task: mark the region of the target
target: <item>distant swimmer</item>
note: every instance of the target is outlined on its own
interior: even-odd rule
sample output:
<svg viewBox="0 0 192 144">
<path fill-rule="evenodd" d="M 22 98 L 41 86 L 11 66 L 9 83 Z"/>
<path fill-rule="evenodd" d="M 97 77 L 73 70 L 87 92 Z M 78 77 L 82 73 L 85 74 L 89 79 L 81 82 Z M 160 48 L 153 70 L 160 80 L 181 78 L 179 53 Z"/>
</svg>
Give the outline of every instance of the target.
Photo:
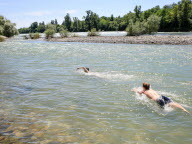
<svg viewBox="0 0 192 144">
<path fill-rule="evenodd" d="M 158 95 L 157 92 L 156 92 L 152 89 L 150 88 L 150 84 L 146 83 L 143 83 L 143 90 L 141 91 L 136 90 L 138 89 L 133 89 L 131 90 L 140 94 L 145 94 L 148 98 L 153 100 L 157 102 L 158 105 L 162 108 L 166 107 L 164 106 L 166 105 L 171 106 L 173 108 L 179 108 L 185 112 L 189 113 L 186 109 L 179 104 L 174 102 L 169 98 L 165 96 L 161 95 L 163 96 Z"/>
<path fill-rule="evenodd" d="M 85 67 L 78 67 L 80 68 L 76 68 L 78 69 L 76 70 L 83 69 L 85 73 L 89 73 L 89 71 L 90 73 L 89 68 Z"/>
</svg>

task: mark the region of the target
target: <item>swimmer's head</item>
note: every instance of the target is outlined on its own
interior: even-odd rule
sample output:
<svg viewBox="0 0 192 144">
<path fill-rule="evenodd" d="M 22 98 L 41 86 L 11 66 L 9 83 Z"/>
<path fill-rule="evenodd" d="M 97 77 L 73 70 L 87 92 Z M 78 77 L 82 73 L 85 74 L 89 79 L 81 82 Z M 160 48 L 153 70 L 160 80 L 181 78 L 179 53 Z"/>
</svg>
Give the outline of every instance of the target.
<svg viewBox="0 0 192 144">
<path fill-rule="evenodd" d="M 148 83 L 143 83 L 143 87 L 145 90 L 149 90 L 150 88 L 150 84 Z"/>
<path fill-rule="evenodd" d="M 89 72 L 89 68 L 86 67 L 86 68 Z"/>
</svg>

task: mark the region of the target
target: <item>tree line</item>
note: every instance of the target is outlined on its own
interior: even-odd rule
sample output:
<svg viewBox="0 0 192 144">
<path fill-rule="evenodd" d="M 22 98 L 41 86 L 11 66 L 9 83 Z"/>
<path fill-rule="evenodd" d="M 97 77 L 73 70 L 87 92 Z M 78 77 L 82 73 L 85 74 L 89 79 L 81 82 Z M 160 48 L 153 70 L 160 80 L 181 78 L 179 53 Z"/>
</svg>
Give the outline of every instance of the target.
<svg viewBox="0 0 192 144">
<path fill-rule="evenodd" d="M 66 14 L 62 23 L 60 25 L 57 21 L 57 19 L 53 20 L 48 24 L 46 24 L 43 22 L 37 23 L 39 22 L 34 22 L 27 28 L 20 28 L 19 31 L 21 33 L 33 33 L 37 32 L 42 33 L 46 31 L 50 26 L 50 24 L 55 26 L 54 27 L 56 33 L 62 30 L 66 30 L 72 32 L 85 32 L 90 31 L 95 28 L 98 31 L 122 31 L 126 30 L 130 33 L 131 32 L 135 35 L 139 35 L 143 33 L 151 33 L 155 31 L 169 32 L 188 31 L 192 31 L 192 4 L 191 0 L 181 0 L 180 2 L 171 4 L 170 5 L 166 5 L 160 9 L 160 6 L 156 6 L 152 8 L 145 11 L 141 11 L 141 6 L 136 6 L 133 12 L 130 12 L 121 17 L 122 16 L 115 17 L 112 15 L 109 17 L 104 16 L 100 16 L 90 10 L 86 11 L 86 14 L 81 21 L 78 17 L 71 17 L 70 14 Z"/>
</svg>

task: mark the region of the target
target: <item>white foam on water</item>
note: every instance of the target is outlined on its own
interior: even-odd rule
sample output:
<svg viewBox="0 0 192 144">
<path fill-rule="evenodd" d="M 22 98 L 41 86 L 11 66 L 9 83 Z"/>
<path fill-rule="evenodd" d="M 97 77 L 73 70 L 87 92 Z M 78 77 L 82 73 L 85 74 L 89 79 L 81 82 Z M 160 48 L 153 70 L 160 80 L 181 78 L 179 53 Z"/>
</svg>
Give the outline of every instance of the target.
<svg viewBox="0 0 192 144">
<path fill-rule="evenodd" d="M 93 76 L 109 80 L 116 81 L 124 81 L 129 80 L 135 76 L 132 75 L 128 75 L 120 73 L 116 73 L 112 72 L 114 73 L 110 72 L 93 72 L 85 73 L 82 71 L 78 71 L 79 73 L 90 76 Z"/>
</svg>

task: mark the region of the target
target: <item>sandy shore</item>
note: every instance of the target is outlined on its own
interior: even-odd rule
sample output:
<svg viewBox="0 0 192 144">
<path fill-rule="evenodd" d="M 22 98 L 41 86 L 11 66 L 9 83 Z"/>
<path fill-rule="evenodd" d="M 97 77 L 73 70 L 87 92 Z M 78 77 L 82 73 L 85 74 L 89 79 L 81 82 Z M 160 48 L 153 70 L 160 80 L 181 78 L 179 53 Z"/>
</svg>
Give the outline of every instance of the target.
<svg viewBox="0 0 192 144">
<path fill-rule="evenodd" d="M 146 35 L 144 36 L 104 36 L 86 37 L 75 37 L 59 38 L 55 38 L 49 39 L 49 41 L 58 42 L 74 42 L 91 43 L 114 43 L 138 44 L 158 44 L 175 45 L 192 45 L 192 36 L 188 36 L 180 35 L 182 36 L 177 35 L 171 36 L 164 35 L 159 36 L 155 35 Z"/>
</svg>

